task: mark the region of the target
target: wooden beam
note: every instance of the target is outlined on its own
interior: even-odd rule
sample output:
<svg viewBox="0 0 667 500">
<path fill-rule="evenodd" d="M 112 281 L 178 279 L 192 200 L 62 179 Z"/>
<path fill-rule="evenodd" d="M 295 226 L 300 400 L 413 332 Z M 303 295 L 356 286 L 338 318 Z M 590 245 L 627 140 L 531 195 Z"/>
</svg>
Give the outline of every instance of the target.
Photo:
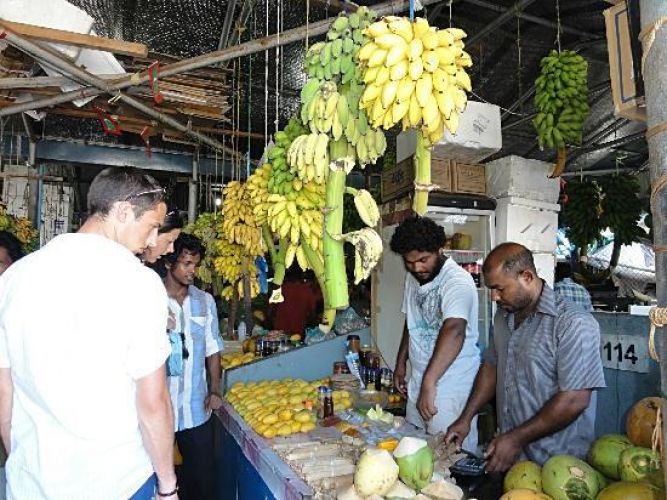
<svg viewBox="0 0 667 500">
<path fill-rule="evenodd" d="M 148 48 L 145 44 L 135 43 L 68 31 L 50 28 L 41 27 L 33 25 L 7 21 L 0 18 L 0 26 L 17 34 L 37 40 L 99 50 L 136 57 L 146 57 L 148 54 Z"/>
</svg>

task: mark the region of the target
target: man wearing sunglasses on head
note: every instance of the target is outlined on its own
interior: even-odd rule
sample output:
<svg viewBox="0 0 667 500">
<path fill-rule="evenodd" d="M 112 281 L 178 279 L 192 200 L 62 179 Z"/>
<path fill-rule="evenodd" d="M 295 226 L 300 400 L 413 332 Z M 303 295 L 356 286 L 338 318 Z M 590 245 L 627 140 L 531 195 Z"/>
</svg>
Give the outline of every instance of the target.
<svg viewBox="0 0 667 500">
<path fill-rule="evenodd" d="M 182 366 L 175 369 L 169 378 L 169 385 L 174 411 L 177 443 L 184 462 L 178 471 L 181 499 L 205 500 L 214 498 L 213 439 L 213 428 L 210 419 L 211 412 L 221 407 L 220 380 L 221 376 L 220 353 L 224 347 L 219 331 L 217 311 L 213 296 L 194 286 L 196 271 L 205 255 L 205 250 L 200 239 L 182 232 L 174 243 L 174 252 L 163 257 L 166 273 L 164 282 L 169 298 L 169 309 L 174 321 L 174 331 L 180 334 L 183 343 L 182 356 Z M 170 368 L 174 366 L 170 359 Z"/>
<path fill-rule="evenodd" d="M 134 257 L 154 245 L 166 212 L 163 189 L 152 177 L 132 168 L 107 168 L 96 176 L 87 194 L 88 218 L 77 233 L 57 236 L 40 250 L 21 259 L 0 277 L 0 429 L 7 452 L 7 499 L 152 499 L 157 491 L 159 498 L 178 499 L 173 460 L 173 415 L 166 381 L 165 361 L 171 349 L 165 335 L 167 296 L 158 276 Z"/>
</svg>

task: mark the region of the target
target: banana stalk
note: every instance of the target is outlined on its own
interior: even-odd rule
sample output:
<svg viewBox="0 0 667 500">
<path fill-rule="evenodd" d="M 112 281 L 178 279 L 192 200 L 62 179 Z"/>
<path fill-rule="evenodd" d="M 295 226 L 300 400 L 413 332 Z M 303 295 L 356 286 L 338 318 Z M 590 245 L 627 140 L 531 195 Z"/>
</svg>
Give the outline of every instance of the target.
<svg viewBox="0 0 667 500">
<path fill-rule="evenodd" d="M 326 276 L 323 262 L 307 241 L 307 239 L 303 239 L 301 245 L 309 265 L 313 271 L 319 284 L 324 300 L 324 309 L 321 328 L 325 325 L 330 330 L 333 326 L 336 314 L 336 309 L 330 307 L 330 305 L 326 288 Z"/>
<path fill-rule="evenodd" d="M 261 226 L 262 236 L 265 244 L 266 244 L 272 263 L 276 261 L 277 257 L 277 252 L 273 241 L 273 237 L 271 233 L 270 229 L 267 223 L 266 223 Z"/>
<path fill-rule="evenodd" d="M 421 130 L 416 131 L 417 137 L 416 153 L 414 158 L 415 168 L 415 193 L 413 201 L 413 210 L 420 216 L 426 212 L 428 204 L 429 190 L 431 183 L 431 150 L 427 147 Z"/>
<path fill-rule="evenodd" d="M 323 236 L 323 242 L 326 291 L 330 308 L 337 309 L 345 309 L 349 303 L 343 246 L 343 242 L 334 240 L 330 235 L 340 235 L 342 231 L 343 215 L 343 197 L 345 190 L 346 178 L 345 163 L 343 159 L 347 156 L 347 144 L 345 140 L 330 141 L 330 158 L 335 167 L 329 171 L 326 183 L 326 203 L 325 228 Z"/>
<path fill-rule="evenodd" d="M 287 238 L 281 238 L 279 242 L 278 250 L 275 254 L 275 259 L 272 259 L 272 264 L 274 268 L 274 273 L 273 284 L 278 287 L 281 286 L 284 280 L 286 270 L 285 263 L 285 258 L 287 250 L 289 243 Z"/>
</svg>

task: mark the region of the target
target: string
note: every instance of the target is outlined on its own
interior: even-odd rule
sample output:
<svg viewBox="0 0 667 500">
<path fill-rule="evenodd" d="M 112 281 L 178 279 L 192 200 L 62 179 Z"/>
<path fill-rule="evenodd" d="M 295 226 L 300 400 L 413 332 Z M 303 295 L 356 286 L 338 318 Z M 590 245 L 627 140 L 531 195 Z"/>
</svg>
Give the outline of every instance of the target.
<svg viewBox="0 0 667 500">
<path fill-rule="evenodd" d="M 522 83 L 522 61 L 521 40 L 520 21 L 521 23 L 520 10 L 518 4 L 515 4 L 517 24 L 517 68 L 518 92 L 518 96 L 523 96 Z M 523 103 L 520 104 L 520 110 L 523 106 Z"/>
<path fill-rule="evenodd" d="M 265 116 L 264 123 L 264 132 L 265 148 L 268 143 L 268 94 L 269 96 L 268 86 L 269 54 L 268 49 L 264 51 L 265 57 L 265 68 L 264 75 L 265 79 L 264 92 L 264 112 Z M 267 38 L 269 35 L 269 0 L 266 0 L 265 31 Z"/>
<path fill-rule="evenodd" d="M 306 53 L 308 52 L 309 44 L 309 16 L 310 4 L 310 0 L 306 0 L 306 30 L 305 47 Z"/>
<path fill-rule="evenodd" d="M 278 132 L 279 120 L 279 73 L 280 39 L 280 0 L 276 4 L 276 22 L 277 40 L 277 44 L 275 54 L 275 115 L 274 128 L 276 133 Z"/>
<path fill-rule="evenodd" d="M 560 40 L 561 32 L 561 28 L 560 11 L 559 0 L 556 0 L 556 4 L 557 26 L 557 44 L 559 55 L 561 52 L 561 38 Z"/>
<path fill-rule="evenodd" d="M 503 111 L 509 114 L 510 114 L 521 117 L 526 115 L 522 113 L 518 113 L 511 110 L 503 107 L 497 104 L 491 102 L 480 96 L 473 91 L 469 91 L 469 95 L 470 94 L 479 100 L 485 103 L 490 104 L 497 106 Z"/>
<path fill-rule="evenodd" d="M 247 115 L 247 129 L 248 133 L 247 140 L 246 169 L 246 180 L 249 175 L 250 165 L 250 149 L 251 147 L 250 134 L 252 126 L 251 123 L 252 97 L 252 54 L 248 54 L 248 82 Z M 255 9 L 253 9 L 253 33 L 257 33 L 257 17 Z"/>
<path fill-rule="evenodd" d="M 411 22 L 414 21 L 414 0 L 409 0 L 409 18 Z"/>
<path fill-rule="evenodd" d="M 449 28 L 453 27 L 452 26 L 452 8 L 453 0 L 449 0 L 448 2 L 449 14 Z"/>
</svg>

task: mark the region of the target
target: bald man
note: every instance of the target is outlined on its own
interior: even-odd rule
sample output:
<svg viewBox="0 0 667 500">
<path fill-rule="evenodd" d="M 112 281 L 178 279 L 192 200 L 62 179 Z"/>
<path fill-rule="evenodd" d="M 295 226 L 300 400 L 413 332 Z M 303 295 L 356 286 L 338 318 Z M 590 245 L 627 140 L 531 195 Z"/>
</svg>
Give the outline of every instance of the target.
<svg viewBox="0 0 667 500">
<path fill-rule="evenodd" d="M 600 341 L 599 326 L 591 314 L 555 295 L 554 291 L 537 275 L 532 254 L 527 248 L 515 243 L 502 243 L 490 253 L 483 265 L 484 282 L 499 307 L 494 320 L 493 340 L 485 354 L 470 397 L 461 416 L 448 428 L 445 441 L 460 444 L 470 431 L 471 421 L 482 407 L 495 397 L 500 431 L 487 448 L 487 472 L 504 472 L 518 460 L 530 460 L 543 464 L 551 455 L 568 454 L 584 459 L 594 436 L 596 399 L 595 391 L 605 386 L 599 349 Z"/>
</svg>

